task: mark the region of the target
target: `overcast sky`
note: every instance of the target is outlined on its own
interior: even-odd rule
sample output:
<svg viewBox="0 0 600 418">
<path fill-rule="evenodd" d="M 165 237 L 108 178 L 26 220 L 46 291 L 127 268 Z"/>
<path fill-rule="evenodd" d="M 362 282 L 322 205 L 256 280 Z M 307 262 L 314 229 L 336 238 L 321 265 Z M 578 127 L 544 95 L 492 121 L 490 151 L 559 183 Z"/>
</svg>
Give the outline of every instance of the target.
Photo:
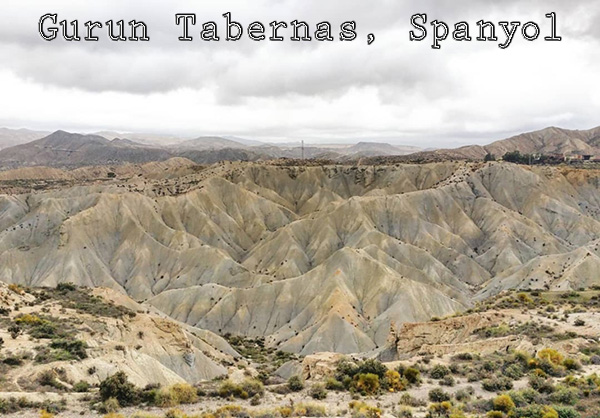
<svg viewBox="0 0 600 418">
<path fill-rule="evenodd" d="M 327 142 L 370 139 L 428 147 L 481 143 L 552 125 L 583 130 L 600 124 L 600 1 L 518 1 L 464 0 L 460 1 L 386 0 L 242 0 L 238 1 L 128 0 L 79 1 L 53 0 L 1 0 L 0 5 L 0 126 L 81 131 L 111 130 L 194 135 L 228 135 L 275 141 L 303 140 Z M 496 42 L 443 42 L 441 50 L 432 50 L 430 37 L 421 42 L 409 42 L 410 16 L 416 13 L 427 13 L 430 21 L 436 19 L 452 24 L 465 19 L 472 27 L 471 37 L 477 37 L 477 20 L 537 21 L 541 27 L 540 40 L 527 43 L 518 32 L 510 48 L 501 51 Z M 288 30 L 285 42 L 224 42 L 224 12 L 240 23 L 303 20 L 314 26 L 323 19 L 332 22 L 336 39 L 340 22 L 356 20 L 358 37 L 355 42 L 290 43 Z M 101 42 L 44 41 L 38 33 L 38 20 L 44 13 L 58 13 L 60 19 L 79 19 L 82 38 L 86 20 L 141 20 L 148 24 L 150 42 L 109 42 L 106 29 L 96 30 Z M 196 12 L 199 24 L 192 31 L 194 42 L 179 42 L 180 30 L 175 24 L 175 13 Z M 206 43 L 199 39 L 200 24 L 211 19 L 219 24 L 221 43 Z M 544 42 L 543 37 L 550 35 L 549 12 L 557 12 L 560 42 Z M 367 34 L 374 33 L 377 41 L 367 46 Z M 506 39 L 498 26 L 499 41 Z"/>
</svg>

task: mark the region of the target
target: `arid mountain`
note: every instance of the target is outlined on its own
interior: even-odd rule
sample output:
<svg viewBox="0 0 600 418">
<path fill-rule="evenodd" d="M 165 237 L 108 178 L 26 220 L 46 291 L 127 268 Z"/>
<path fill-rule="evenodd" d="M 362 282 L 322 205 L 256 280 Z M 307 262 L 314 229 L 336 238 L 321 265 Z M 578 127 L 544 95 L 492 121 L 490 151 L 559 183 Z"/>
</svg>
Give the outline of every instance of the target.
<svg viewBox="0 0 600 418">
<path fill-rule="evenodd" d="M 136 134 L 125 134 L 119 138 L 117 133 L 105 132 L 95 135 L 84 135 L 58 131 L 52 134 L 30 142 L 22 143 L 23 135 L 9 136 L 14 131 L 10 131 L 6 141 L 11 144 L 15 142 L 21 144 L 0 150 L 0 169 L 37 166 L 73 168 L 100 165 L 116 165 L 130 163 L 160 162 L 175 157 L 187 158 L 199 164 L 211 164 L 221 161 L 261 161 L 285 158 L 328 159 L 334 161 L 350 161 L 363 157 L 378 155 L 402 155 L 415 149 L 410 147 L 395 147 L 389 144 L 361 143 L 354 145 L 332 146 L 318 146 L 294 147 L 261 144 L 256 141 L 242 140 L 244 143 L 221 137 L 202 137 L 186 140 L 174 137 Z"/>
<path fill-rule="evenodd" d="M 541 130 L 522 134 L 506 139 L 494 142 L 485 146 L 474 145 L 451 149 L 442 149 L 418 152 L 402 157 L 396 157 L 395 161 L 435 161 L 458 160 L 483 160 L 486 154 L 490 153 L 499 158 L 508 152 L 518 151 L 523 154 L 566 155 L 571 154 L 600 155 L 600 127 L 587 130 L 570 130 L 552 127 Z M 386 162 L 394 162 L 390 158 Z"/>
<path fill-rule="evenodd" d="M 400 146 L 394 146 L 386 143 L 364 142 L 360 142 L 355 145 L 339 149 L 344 155 L 353 156 L 398 155 L 403 155 L 419 151 L 418 147 Z"/>
<path fill-rule="evenodd" d="M 0 149 L 6 148 L 40 139 L 48 135 L 48 132 L 42 132 L 34 131 L 26 129 L 20 129 L 16 130 L 14 129 L 0 128 Z"/>
<path fill-rule="evenodd" d="M 112 179 L 73 176 L 67 183 L 43 190 L 38 181 L 20 181 L 17 192 L 9 172 L 3 174 L 7 194 L 0 196 L 0 276 L 7 282 L 34 286 L 53 285 L 66 281 L 92 287 L 108 287 L 148 303 L 177 320 L 220 334 L 265 337 L 267 346 L 304 354 L 326 351 L 350 353 L 374 350 L 385 346 L 392 324 L 424 320 L 468 309 L 475 301 L 509 288 L 566 290 L 598 284 L 600 223 L 600 203 L 597 192 L 600 171 L 541 167 L 531 169 L 504 163 L 483 164 L 447 163 L 369 167 L 361 166 L 281 166 L 274 163 L 221 163 L 201 169 L 186 160 L 155 166 L 126 166 Z"/>
<path fill-rule="evenodd" d="M 561 154 L 577 153 L 582 154 L 596 154 L 600 153 L 600 127 L 584 131 L 576 130 L 569 130 L 553 127 L 538 131 L 519 135 L 502 141 L 498 141 L 484 147 L 486 151 L 496 155 L 501 156 L 510 151 L 518 151 L 522 153 Z"/>
<path fill-rule="evenodd" d="M 212 150 L 228 148 L 233 148 L 242 149 L 248 147 L 241 143 L 228 139 L 220 137 L 200 137 L 193 139 L 184 141 L 177 145 L 177 150 Z"/>
<path fill-rule="evenodd" d="M 190 138 L 183 138 L 178 136 L 165 134 L 166 135 L 142 133 L 124 133 L 109 131 L 102 131 L 92 134 L 96 136 L 101 136 L 109 140 L 118 139 L 128 139 L 141 144 L 156 147 L 163 147 L 174 146 Z"/>
<path fill-rule="evenodd" d="M 172 156 L 169 152 L 156 148 L 150 148 L 129 140 L 114 140 L 110 141 L 103 137 L 90 135 L 73 134 L 62 131 L 57 131 L 50 135 L 35 141 L 5 149 L 0 151 L 0 166 L 7 167 L 36 166 L 37 165 L 74 167 L 85 165 L 117 164 L 127 162 L 134 162 L 139 163 L 166 160 Z"/>
</svg>

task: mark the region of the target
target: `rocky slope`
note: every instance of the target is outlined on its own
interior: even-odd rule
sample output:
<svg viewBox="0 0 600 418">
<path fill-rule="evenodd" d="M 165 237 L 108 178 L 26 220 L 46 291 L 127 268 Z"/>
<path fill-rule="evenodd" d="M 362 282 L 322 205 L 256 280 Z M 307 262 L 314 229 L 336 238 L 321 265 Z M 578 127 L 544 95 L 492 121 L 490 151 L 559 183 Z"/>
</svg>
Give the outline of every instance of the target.
<svg viewBox="0 0 600 418">
<path fill-rule="evenodd" d="M 550 127 L 541 130 L 522 134 L 506 139 L 500 140 L 487 145 L 470 145 L 452 149 L 442 149 L 418 152 L 405 156 L 383 158 L 389 163 L 397 161 L 435 161 L 458 160 L 483 160 L 488 153 L 498 158 L 502 157 L 505 153 L 517 151 L 523 154 L 566 155 L 574 154 L 587 155 L 600 155 L 600 127 L 587 130 L 571 130 L 554 127 Z M 370 160 L 381 162 L 383 153 Z"/>
<path fill-rule="evenodd" d="M 166 385 L 181 382 L 198 382 L 227 374 L 227 368 L 239 355 L 221 338 L 210 332 L 173 321 L 154 309 L 142 306 L 122 294 L 109 289 L 80 290 L 70 289 L 25 289 L 0 283 L 0 299 L 3 310 L 0 316 L 0 337 L 3 362 L 0 366 L 3 375 L 0 386 L 2 392 L 37 391 L 36 385 L 44 386 L 41 376 L 45 373 L 55 374 L 60 384 L 69 387 L 80 381 L 96 384 L 118 371 L 124 371 L 139 386 L 158 383 Z M 83 342 L 83 350 L 76 350 L 78 342 Z M 15 324 L 20 331 L 13 335 Z"/>
<path fill-rule="evenodd" d="M 89 287 L 105 286 L 146 302 L 180 321 L 218 333 L 265 338 L 268 346 L 303 354 L 325 351 L 349 353 L 376 350 L 386 344 L 392 322 L 421 321 L 467 309 L 476 301 L 508 288 L 575 289 L 600 283 L 594 272 L 600 267 L 597 241 L 600 237 L 600 171 L 540 167 L 532 169 L 510 164 L 476 164 L 448 163 L 368 167 L 362 166 L 279 166 L 275 164 L 223 163 L 201 169 L 181 160 L 181 170 L 162 166 L 130 176 L 83 182 L 72 180 L 67 186 L 41 190 L 27 190 L 27 184 L 0 197 L 0 275 L 5 281 L 33 286 L 51 285 L 69 280 Z"/>
</svg>

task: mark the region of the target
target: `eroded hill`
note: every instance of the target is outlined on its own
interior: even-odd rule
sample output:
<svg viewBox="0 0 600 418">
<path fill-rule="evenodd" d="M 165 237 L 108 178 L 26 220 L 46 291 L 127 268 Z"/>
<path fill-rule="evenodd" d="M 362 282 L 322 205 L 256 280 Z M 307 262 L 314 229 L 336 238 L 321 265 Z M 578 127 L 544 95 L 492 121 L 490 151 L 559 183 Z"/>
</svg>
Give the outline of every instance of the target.
<svg viewBox="0 0 600 418">
<path fill-rule="evenodd" d="M 177 320 L 221 334 L 264 337 L 268 346 L 303 354 L 327 351 L 350 353 L 377 350 L 386 344 L 392 323 L 421 321 L 468 309 L 474 302 L 510 288 L 566 290 L 598 284 L 600 221 L 599 171 L 544 167 L 530 168 L 509 164 L 484 164 L 442 163 L 423 165 L 366 166 L 286 166 L 251 163 L 222 163 L 202 168 L 182 159 L 151 166 L 125 166 L 111 177 L 53 170 L 57 179 L 71 174 L 66 183 L 40 187 L 32 173 L 15 188 L 9 172 L 3 173 L 5 195 L 0 196 L 0 277 L 9 282 L 32 286 L 51 285 L 68 281 L 91 287 L 106 286 L 151 304 Z"/>
<path fill-rule="evenodd" d="M 227 373 L 227 366 L 232 364 L 239 355 L 224 339 L 210 332 L 173 321 L 152 308 L 141 306 L 126 296 L 109 289 L 78 289 L 69 283 L 53 288 L 26 289 L 0 282 L 0 337 L 2 354 L 0 392 L 39 392 L 45 390 L 73 390 L 74 383 L 83 381 L 91 385 L 96 384 L 119 371 L 124 371 L 137 385 L 158 384 L 166 385 L 183 382 L 208 380 Z"/>
</svg>

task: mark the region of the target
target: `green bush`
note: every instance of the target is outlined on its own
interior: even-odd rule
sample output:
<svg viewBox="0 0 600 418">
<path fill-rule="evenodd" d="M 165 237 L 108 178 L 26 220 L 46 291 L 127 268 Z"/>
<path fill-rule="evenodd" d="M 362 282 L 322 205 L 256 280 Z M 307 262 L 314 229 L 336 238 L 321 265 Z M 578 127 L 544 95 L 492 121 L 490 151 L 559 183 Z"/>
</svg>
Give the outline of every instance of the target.
<svg viewBox="0 0 600 418">
<path fill-rule="evenodd" d="M 567 405 L 574 405 L 578 402 L 579 398 L 579 391 L 577 388 L 561 386 L 558 386 L 554 392 L 550 396 L 550 400 L 556 403 Z"/>
<path fill-rule="evenodd" d="M 99 412 L 108 414 L 117 412 L 120 408 L 121 406 L 116 398 L 111 397 L 107 399 L 100 405 Z"/>
<path fill-rule="evenodd" d="M 363 374 L 355 375 L 354 387 L 360 392 L 367 395 L 373 395 L 377 393 L 380 389 L 380 385 L 379 376 L 373 373 L 367 373 Z"/>
<path fill-rule="evenodd" d="M 293 376 L 288 380 L 287 385 L 290 391 L 295 392 L 296 392 L 300 391 L 304 389 L 304 383 L 302 379 L 298 376 Z"/>
<path fill-rule="evenodd" d="M 501 377 L 494 377 L 482 380 L 482 386 L 484 390 L 491 392 L 497 392 L 506 391 L 512 389 L 513 385 L 512 381 L 508 378 L 503 376 Z"/>
<path fill-rule="evenodd" d="M 133 383 L 129 382 L 127 376 L 124 372 L 117 372 L 100 383 L 99 392 L 102 401 L 106 401 L 110 398 L 116 399 L 121 406 L 126 406 L 135 405 L 139 400 L 138 391 Z"/>
<path fill-rule="evenodd" d="M 561 418 L 580 418 L 581 414 L 571 407 L 559 405 L 555 405 L 554 407 L 553 405 L 554 410 L 558 413 L 558 417 Z"/>
<path fill-rule="evenodd" d="M 515 403 L 509 395 L 504 394 L 497 397 L 493 400 L 493 404 L 494 410 L 500 411 L 508 413 L 515 409 L 516 407 Z"/>
<path fill-rule="evenodd" d="M 358 373 L 358 369 L 355 363 L 349 359 L 345 357 L 341 359 L 336 363 L 336 379 L 339 381 L 343 381 L 347 377 L 353 378 L 354 375 Z"/>
<path fill-rule="evenodd" d="M 414 397 L 408 393 L 403 393 L 401 397 L 400 398 L 399 404 L 408 406 L 413 407 L 421 407 L 426 405 L 426 403 L 424 400 L 418 399 Z"/>
<path fill-rule="evenodd" d="M 455 385 L 455 379 L 450 375 L 448 375 L 446 376 L 440 380 L 440 384 L 444 386 L 449 386 L 451 387 Z"/>
<path fill-rule="evenodd" d="M 241 386 L 244 391 L 247 392 L 250 397 L 257 395 L 261 397 L 264 395 L 264 386 L 260 381 L 252 379 L 247 379 L 242 382 Z"/>
<path fill-rule="evenodd" d="M 69 282 L 64 282 L 66 283 L 61 283 L 57 284 L 56 289 L 58 292 L 65 293 L 71 291 L 75 291 L 77 288 L 73 283 Z"/>
<path fill-rule="evenodd" d="M 194 403 L 198 401 L 198 397 L 196 388 L 186 383 L 177 383 L 168 388 L 168 389 L 173 395 L 177 404 L 189 404 Z"/>
<path fill-rule="evenodd" d="M 439 380 L 439 379 L 443 379 L 443 378 L 451 373 L 450 369 L 446 366 L 438 364 L 439 365 L 436 365 L 430 370 L 429 375 L 431 378 Z"/>
<path fill-rule="evenodd" d="M 537 375 L 539 374 L 532 373 L 529 377 L 529 383 L 528 381 L 529 386 L 535 390 L 540 393 L 547 394 L 551 393 L 555 390 L 554 385 L 552 380 L 547 378 L 548 377 Z"/>
<path fill-rule="evenodd" d="M 536 404 L 542 402 L 542 397 L 538 392 L 531 388 L 526 388 L 521 390 L 508 392 L 508 394 L 515 403 L 517 407 L 522 407 L 526 406 L 530 404 Z"/>
<path fill-rule="evenodd" d="M 517 408 L 514 415 L 520 418 L 558 418 L 558 414 L 556 410 L 549 406 L 537 405 L 531 405 L 521 408 Z"/>
<path fill-rule="evenodd" d="M 360 374 L 372 374 L 377 375 L 379 379 L 383 380 L 388 369 L 380 362 L 374 359 L 365 360 L 356 364 L 347 358 L 342 358 L 336 365 L 336 380 L 343 382 L 347 376 L 353 379 Z"/>
<path fill-rule="evenodd" d="M 413 367 L 408 367 L 410 368 L 405 369 L 402 374 L 407 380 L 410 384 L 419 384 L 421 380 L 420 371 L 417 369 Z"/>
<path fill-rule="evenodd" d="M 235 398 L 247 399 L 249 396 L 247 392 L 244 392 L 240 385 L 238 385 L 228 380 L 221 384 L 217 392 L 220 397 L 224 398 L 237 397 Z"/>
<path fill-rule="evenodd" d="M 343 383 L 339 381 L 332 377 L 329 377 L 325 383 L 326 389 L 336 391 L 343 391 L 345 388 Z"/>
<path fill-rule="evenodd" d="M 517 380 L 523 377 L 525 373 L 524 372 L 522 367 L 518 364 L 511 364 L 502 370 L 503 375 L 513 380 Z"/>
<path fill-rule="evenodd" d="M 227 398 L 230 397 L 234 397 L 243 399 L 247 399 L 256 395 L 263 396 L 264 394 L 264 387 L 261 382 L 256 380 L 248 379 L 238 385 L 230 381 L 226 381 L 219 387 L 218 394 L 221 397 Z"/>
<path fill-rule="evenodd" d="M 45 370 L 38 375 L 37 380 L 40 385 L 45 386 L 52 387 L 56 389 L 64 389 L 64 387 L 57 379 L 57 373 L 53 370 Z"/>
<path fill-rule="evenodd" d="M 54 340 L 50 343 L 50 347 L 56 349 L 61 349 L 80 359 L 84 359 L 88 357 L 86 350 L 87 346 L 85 342 L 80 340 L 58 339 L 59 340 Z"/>
<path fill-rule="evenodd" d="M 385 366 L 380 362 L 374 359 L 370 359 L 365 361 L 358 364 L 358 374 L 372 374 L 377 375 L 379 379 L 384 379 L 385 375 L 388 370 L 386 366 Z"/>
<path fill-rule="evenodd" d="M 582 367 L 580 363 L 576 360 L 571 358 L 568 358 L 563 361 L 563 365 L 567 370 L 572 371 L 581 370 Z"/>
<path fill-rule="evenodd" d="M 293 412 L 293 416 L 300 417 L 323 417 L 327 416 L 327 412 L 325 406 L 319 404 L 309 403 L 301 403 L 303 404 L 298 404 L 295 408 Z"/>
<path fill-rule="evenodd" d="M 90 386 L 86 381 L 79 381 L 73 385 L 73 391 L 81 393 L 90 391 L 89 390 Z"/>
<path fill-rule="evenodd" d="M 454 395 L 456 400 L 460 402 L 464 402 L 467 401 L 471 398 L 472 394 L 470 391 L 464 389 L 460 389 Z"/>
<path fill-rule="evenodd" d="M 435 388 L 431 390 L 430 390 L 428 394 L 428 397 L 431 402 L 439 403 L 441 402 L 445 402 L 450 400 L 450 395 L 444 391 L 440 388 Z"/>
<path fill-rule="evenodd" d="M 313 398 L 318 400 L 322 400 L 326 398 L 327 396 L 327 391 L 324 385 L 322 384 L 313 384 L 309 390 L 309 395 Z"/>
</svg>

